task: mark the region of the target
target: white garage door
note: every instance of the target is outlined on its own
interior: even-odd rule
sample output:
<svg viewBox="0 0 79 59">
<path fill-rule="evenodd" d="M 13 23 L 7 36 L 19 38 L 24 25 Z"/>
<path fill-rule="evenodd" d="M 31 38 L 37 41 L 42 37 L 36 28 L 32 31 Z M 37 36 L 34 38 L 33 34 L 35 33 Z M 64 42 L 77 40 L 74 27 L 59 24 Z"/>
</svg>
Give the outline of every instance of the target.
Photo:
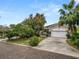
<svg viewBox="0 0 79 59">
<path fill-rule="evenodd" d="M 52 31 L 51 34 L 52 37 L 61 37 L 66 38 L 66 36 L 67 32 L 63 31 Z"/>
</svg>

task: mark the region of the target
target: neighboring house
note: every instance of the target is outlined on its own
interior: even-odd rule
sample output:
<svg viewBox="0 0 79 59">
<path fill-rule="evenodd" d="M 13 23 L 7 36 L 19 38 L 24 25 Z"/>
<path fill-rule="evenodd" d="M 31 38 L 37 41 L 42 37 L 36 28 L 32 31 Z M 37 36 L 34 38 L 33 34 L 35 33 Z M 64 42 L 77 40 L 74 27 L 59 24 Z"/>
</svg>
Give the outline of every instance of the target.
<svg viewBox="0 0 79 59">
<path fill-rule="evenodd" d="M 58 24 L 56 23 L 54 24 L 52 24 L 45 27 L 47 29 L 52 30 L 50 29 L 54 28 L 58 27 Z"/>
</svg>

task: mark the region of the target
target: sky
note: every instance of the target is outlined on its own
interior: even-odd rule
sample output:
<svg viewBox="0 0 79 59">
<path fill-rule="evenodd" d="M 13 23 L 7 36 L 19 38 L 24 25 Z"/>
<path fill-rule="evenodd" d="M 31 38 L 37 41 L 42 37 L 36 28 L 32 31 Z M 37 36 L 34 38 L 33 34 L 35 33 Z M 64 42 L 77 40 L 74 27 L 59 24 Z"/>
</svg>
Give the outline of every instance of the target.
<svg viewBox="0 0 79 59">
<path fill-rule="evenodd" d="M 45 15 L 47 23 L 46 25 L 48 25 L 53 24 L 58 22 L 59 18 L 60 14 L 59 16 L 58 10 L 63 7 L 62 6 L 63 3 L 67 3 L 71 0 L 0 0 L 0 25 L 5 25 L 16 24 L 21 22 L 25 19 L 29 17 L 30 14 L 34 14 L 35 15 L 37 13 L 41 13 L 42 14 L 43 13 Z M 79 1 L 79 0 L 74 0 L 78 3 Z"/>
</svg>

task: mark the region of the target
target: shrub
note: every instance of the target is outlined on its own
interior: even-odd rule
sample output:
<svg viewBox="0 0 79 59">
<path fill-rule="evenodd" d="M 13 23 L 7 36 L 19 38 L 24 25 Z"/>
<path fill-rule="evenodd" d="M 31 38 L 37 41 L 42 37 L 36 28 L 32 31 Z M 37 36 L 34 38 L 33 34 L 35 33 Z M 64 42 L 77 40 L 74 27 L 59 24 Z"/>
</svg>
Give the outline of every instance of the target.
<svg viewBox="0 0 79 59">
<path fill-rule="evenodd" d="M 79 48 L 79 33 L 73 33 L 71 37 L 70 38 L 70 43 L 78 48 Z"/>
<path fill-rule="evenodd" d="M 72 35 L 76 35 L 74 36 L 79 39 L 79 33 L 75 33 Z"/>
<path fill-rule="evenodd" d="M 13 37 L 16 36 L 18 36 L 18 33 L 14 31 L 9 31 L 6 36 L 10 39 L 9 40 Z"/>
<path fill-rule="evenodd" d="M 76 45 L 79 49 L 79 39 L 77 39 L 76 41 Z"/>
<path fill-rule="evenodd" d="M 33 36 L 30 40 L 29 42 L 30 46 L 37 46 L 42 39 L 42 38 L 35 36 Z"/>
<path fill-rule="evenodd" d="M 33 29 L 29 27 L 30 28 L 26 29 L 26 37 L 32 37 L 34 34 L 34 30 Z"/>
</svg>

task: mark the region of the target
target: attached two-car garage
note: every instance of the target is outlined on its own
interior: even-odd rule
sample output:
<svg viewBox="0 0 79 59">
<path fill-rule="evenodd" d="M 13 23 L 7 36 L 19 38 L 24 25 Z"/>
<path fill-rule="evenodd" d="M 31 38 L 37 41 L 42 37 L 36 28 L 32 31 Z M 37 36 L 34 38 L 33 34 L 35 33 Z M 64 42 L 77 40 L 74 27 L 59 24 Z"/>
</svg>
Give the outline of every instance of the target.
<svg viewBox="0 0 79 59">
<path fill-rule="evenodd" d="M 51 36 L 54 37 L 59 37 L 66 38 L 66 33 L 67 35 L 66 29 L 58 28 L 54 29 L 52 29 L 51 32 Z"/>
</svg>

